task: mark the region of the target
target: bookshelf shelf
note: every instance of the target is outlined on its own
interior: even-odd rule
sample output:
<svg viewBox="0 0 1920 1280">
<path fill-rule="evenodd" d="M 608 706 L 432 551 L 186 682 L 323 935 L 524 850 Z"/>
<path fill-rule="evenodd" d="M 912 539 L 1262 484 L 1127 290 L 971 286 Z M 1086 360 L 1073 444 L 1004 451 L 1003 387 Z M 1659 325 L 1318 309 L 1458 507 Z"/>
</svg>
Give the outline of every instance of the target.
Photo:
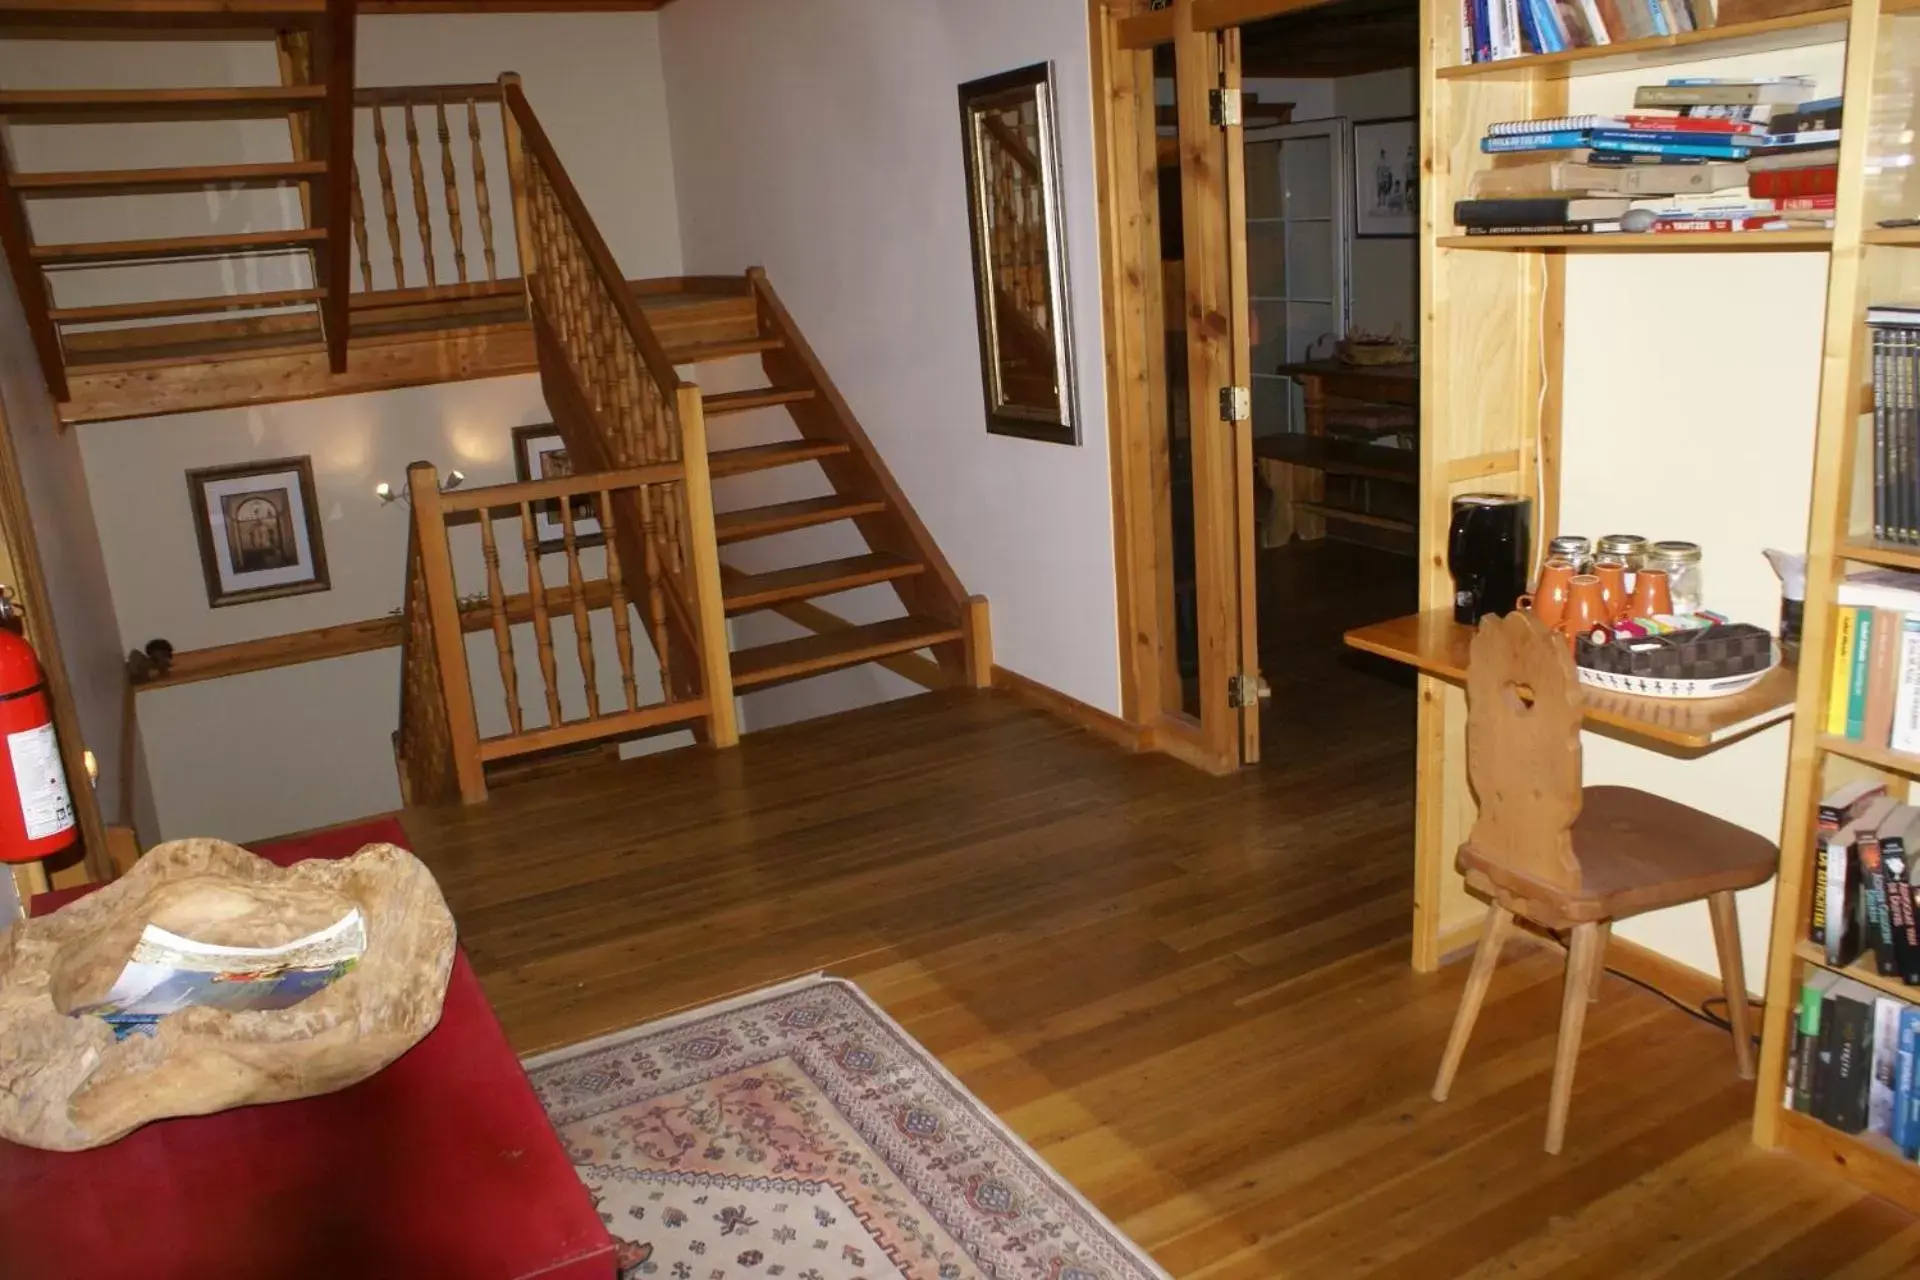
<svg viewBox="0 0 1920 1280">
<path fill-rule="evenodd" d="M 1795 945 L 1795 955 L 1809 964 L 1835 972 L 1890 995 L 1912 1002 L 1920 1002 L 1920 987 L 1909 986 L 1898 978 L 1881 975 L 1865 958 L 1845 967 L 1827 963 L 1820 945 L 1804 939 Z"/>
<path fill-rule="evenodd" d="M 1680 34 L 1501 60 L 1439 67 L 1435 73 L 1440 80 L 1510 77 L 1535 72 L 1551 77 L 1597 74 L 1695 61 L 1702 58 L 1734 56 L 1844 39 L 1849 11 L 1845 6 Z M 1907 9 L 1920 8 L 1920 0 L 1903 0 Z M 1888 3 L 1889 12 L 1899 7 Z"/>
<path fill-rule="evenodd" d="M 1841 559 L 1869 563 L 1893 568 L 1920 571 L 1920 548 L 1867 540 L 1855 539 L 1841 544 L 1836 553 Z M 1868 398 L 1861 411 L 1872 412 L 1871 388 L 1867 389 Z"/>
<path fill-rule="evenodd" d="M 1443 248 L 1489 251 L 1553 250 L 1575 252 L 1606 252 L 1793 251 L 1825 250 L 1831 246 L 1833 237 L 1829 230 L 1714 232 L 1660 234 L 1605 233 L 1597 234 L 1493 235 L 1476 236 L 1458 235 L 1439 236 L 1436 243 Z"/>
<path fill-rule="evenodd" d="M 1835 1171 L 1851 1183 L 1912 1210 L 1920 1207 L 1920 1197 L 1916 1197 L 1916 1165 L 1902 1157 L 1880 1136 L 1847 1134 L 1807 1115 L 1784 1109 L 1780 1112 L 1781 1146 L 1808 1162 Z"/>
<path fill-rule="evenodd" d="M 1823 734 L 1818 738 L 1818 746 L 1822 751 L 1920 780 L 1920 756 L 1891 750 L 1838 736 Z"/>
<path fill-rule="evenodd" d="M 1862 242 L 1869 245 L 1920 247 L 1920 228 L 1909 227 L 1907 228 L 1869 228 L 1862 233 Z M 1920 13 L 1920 0 L 1916 0 L 1916 7 L 1909 12 Z"/>
</svg>

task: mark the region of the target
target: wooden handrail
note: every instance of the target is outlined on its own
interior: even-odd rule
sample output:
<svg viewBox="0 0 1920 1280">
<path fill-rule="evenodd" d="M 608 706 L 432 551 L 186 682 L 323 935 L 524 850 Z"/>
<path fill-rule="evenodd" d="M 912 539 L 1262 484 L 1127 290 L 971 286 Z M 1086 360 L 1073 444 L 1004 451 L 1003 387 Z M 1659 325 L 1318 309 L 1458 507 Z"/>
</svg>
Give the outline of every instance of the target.
<svg viewBox="0 0 1920 1280">
<path fill-rule="evenodd" d="M 593 267 L 602 280 L 622 284 L 609 292 L 615 307 L 658 386 L 669 393 L 684 384 L 653 331 L 631 291 L 624 287 L 625 277 L 604 240 L 552 144 L 532 110 L 517 77 L 502 78 L 502 101 L 520 130 L 522 144 L 538 164 L 566 218 L 580 238 Z M 522 275 L 530 274 L 528 264 L 522 263 Z"/>
<path fill-rule="evenodd" d="M 686 479 L 686 467 L 681 462 L 559 477 L 467 490 L 456 490 L 442 493 L 439 500 L 440 508 L 447 515 L 518 506 L 523 503 L 545 503 L 558 499 L 596 494 L 603 491 L 677 482 Z"/>
<path fill-rule="evenodd" d="M 501 90 L 499 82 L 479 82 L 425 85 L 361 87 L 354 91 L 354 106 L 361 107 L 400 105 L 437 105 L 444 102 L 472 100 L 487 102 L 500 102 Z"/>
</svg>

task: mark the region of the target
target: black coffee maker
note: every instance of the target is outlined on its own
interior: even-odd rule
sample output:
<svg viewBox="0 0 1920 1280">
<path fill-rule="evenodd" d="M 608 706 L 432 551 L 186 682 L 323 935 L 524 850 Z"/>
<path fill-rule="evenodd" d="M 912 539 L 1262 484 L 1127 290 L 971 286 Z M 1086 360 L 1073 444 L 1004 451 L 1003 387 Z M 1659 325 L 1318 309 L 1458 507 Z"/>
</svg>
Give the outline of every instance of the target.
<svg viewBox="0 0 1920 1280">
<path fill-rule="evenodd" d="M 1509 613 L 1526 590 L 1530 563 L 1531 500 L 1518 495 L 1478 493 L 1453 498 L 1447 560 L 1454 584 L 1454 616 L 1459 622 L 1475 626 L 1483 616 Z"/>
</svg>

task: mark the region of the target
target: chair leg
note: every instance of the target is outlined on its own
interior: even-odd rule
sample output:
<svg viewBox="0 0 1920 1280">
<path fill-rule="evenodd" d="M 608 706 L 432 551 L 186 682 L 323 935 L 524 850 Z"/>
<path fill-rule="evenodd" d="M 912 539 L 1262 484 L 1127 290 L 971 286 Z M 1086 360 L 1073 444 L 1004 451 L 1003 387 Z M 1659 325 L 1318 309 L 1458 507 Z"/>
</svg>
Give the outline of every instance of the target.
<svg viewBox="0 0 1920 1280">
<path fill-rule="evenodd" d="M 1562 1147 L 1580 1041 L 1599 956 L 1600 924 L 1586 923 L 1575 926 L 1569 947 L 1568 963 L 1551 1089 L 1545 1150 L 1550 1154 L 1558 1154 Z"/>
<path fill-rule="evenodd" d="M 1607 949 L 1610 944 L 1612 921 L 1604 921 L 1599 924 L 1599 938 L 1596 948 L 1596 954 L 1589 993 L 1589 1002 L 1595 1002 L 1599 999 L 1601 984 L 1605 974 L 1604 960 Z"/>
<path fill-rule="evenodd" d="M 1446 1100 L 1498 960 L 1505 929 L 1512 919 L 1512 912 L 1497 904 L 1490 907 L 1432 1093 L 1435 1102 Z"/>
<path fill-rule="evenodd" d="M 1755 1079 L 1756 1071 L 1752 1042 L 1750 1015 L 1734 895 L 1730 890 L 1709 895 L 1708 904 L 1728 1007 L 1728 1018 L 1734 1043 L 1737 1070 L 1741 1079 Z"/>
</svg>

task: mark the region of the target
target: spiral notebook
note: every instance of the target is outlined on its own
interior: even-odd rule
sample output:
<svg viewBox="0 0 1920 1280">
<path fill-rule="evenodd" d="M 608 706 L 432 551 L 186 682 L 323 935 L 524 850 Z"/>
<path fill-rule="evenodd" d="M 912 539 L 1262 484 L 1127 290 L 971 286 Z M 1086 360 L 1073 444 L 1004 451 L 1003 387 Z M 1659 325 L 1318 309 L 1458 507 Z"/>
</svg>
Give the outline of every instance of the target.
<svg viewBox="0 0 1920 1280">
<path fill-rule="evenodd" d="M 1629 122 L 1613 117 L 1594 115 L 1578 115 L 1565 117 L 1505 122 L 1491 125 L 1486 132 L 1491 137 L 1530 134 L 1629 128 Z"/>
</svg>

